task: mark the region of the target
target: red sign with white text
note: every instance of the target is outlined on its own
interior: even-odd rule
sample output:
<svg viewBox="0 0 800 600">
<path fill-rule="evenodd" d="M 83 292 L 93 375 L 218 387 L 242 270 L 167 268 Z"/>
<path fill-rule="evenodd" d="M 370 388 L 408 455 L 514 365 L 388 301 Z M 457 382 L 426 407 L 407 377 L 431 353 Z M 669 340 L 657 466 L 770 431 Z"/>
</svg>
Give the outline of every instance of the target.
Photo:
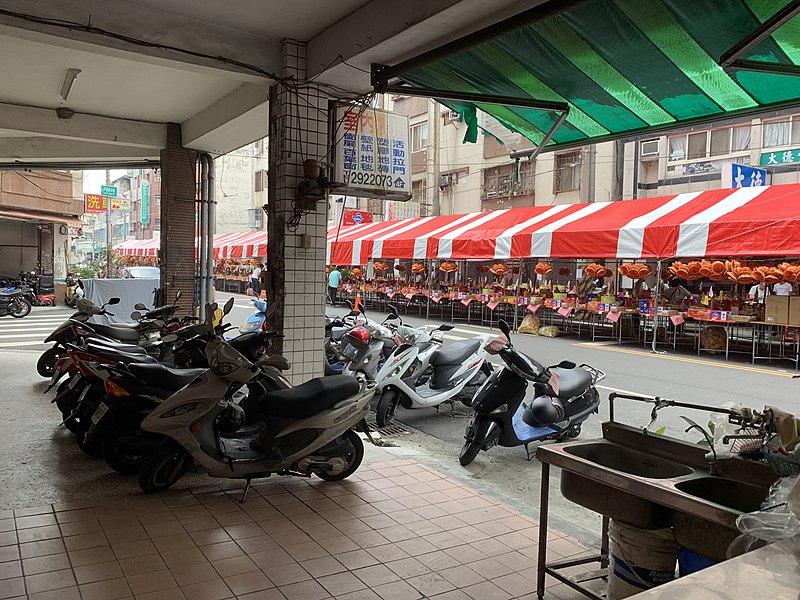
<svg viewBox="0 0 800 600">
<path fill-rule="evenodd" d="M 107 211 L 109 197 L 93 194 L 85 194 L 85 213 L 91 213 L 95 214 L 104 213 Z"/>
<path fill-rule="evenodd" d="M 343 225 L 351 225 L 369 223 L 373 223 L 373 215 L 369 212 L 352 209 L 343 209 Z"/>
</svg>

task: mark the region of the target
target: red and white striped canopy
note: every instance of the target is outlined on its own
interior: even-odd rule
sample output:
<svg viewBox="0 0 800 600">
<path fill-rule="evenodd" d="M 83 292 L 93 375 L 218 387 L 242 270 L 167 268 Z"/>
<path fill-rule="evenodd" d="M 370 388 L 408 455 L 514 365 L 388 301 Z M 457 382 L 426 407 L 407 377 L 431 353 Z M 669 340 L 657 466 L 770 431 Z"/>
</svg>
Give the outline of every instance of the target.
<svg viewBox="0 0 800 600">
<path fill-rule="evenodd" d="M 688 257 L 769 256 L 800 256 L 800 184 L 722 189 L 645 199 L 602 203 L 528 207 L 487 212 L 383 222 L 330 229 L 328 233 L 328 264 L 363 265 L 370 259 L 466 259 L 485 260 L 517 258 L 615 258 L 628 259 Z"/>
<path fill-rule="evenodd" d="M 235 233 L 226 233 L 214 234 L 213 245 L 214 258 L 227 259 L 265 257 L 267 253 L 267 234 L 263 231 Z M 145 240 L 133 240 L 124 242 L 115 246 L 114 249 L 124 256 L 157 256 L 160 248 L 160 238 Z M 196 240 L 196 249 L 199 242 L 199 236 Z"/>
</svg>

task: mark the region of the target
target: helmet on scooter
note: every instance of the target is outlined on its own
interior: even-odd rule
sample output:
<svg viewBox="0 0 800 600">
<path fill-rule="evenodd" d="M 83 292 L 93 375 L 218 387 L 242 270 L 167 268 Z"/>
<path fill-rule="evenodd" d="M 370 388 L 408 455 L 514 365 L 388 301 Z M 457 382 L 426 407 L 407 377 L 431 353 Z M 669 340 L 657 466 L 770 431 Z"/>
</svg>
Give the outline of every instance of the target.
<svg viewBox="0 0 800 600">
<path fill-rule="evenodd" d="M 523 422 L 534 427 L 538 427 L 555 423 L 564 418 L 564 410 L 559 398 L 543 395 L 535 398 L 531 404 L 524 410 L 522 417 Z"/>
<path fill-rule="evenodd" d="M 229 403 L 219 414 L 216 420 L 216 428 L 221 433 L 232 434 L 239 430 L 245 423 L 245 411 L 240 405 L 233 403 Z"/>
</svg>

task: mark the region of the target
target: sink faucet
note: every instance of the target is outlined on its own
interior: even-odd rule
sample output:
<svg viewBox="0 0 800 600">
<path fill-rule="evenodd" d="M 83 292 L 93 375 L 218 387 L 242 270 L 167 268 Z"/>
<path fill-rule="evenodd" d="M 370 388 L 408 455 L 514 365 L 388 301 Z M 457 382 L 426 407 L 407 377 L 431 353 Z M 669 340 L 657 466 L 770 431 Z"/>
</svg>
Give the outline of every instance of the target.
<svg viewBox="0 0 800 600">
<path fill-rule="evenodd" d="M 648 432 L 649 428 L 653 426 L 657 418 L 657 412 L 661 409 L 665 407 L 670 406 L 670 402 L 664 399 L 656 397 L 654 400 L 654 404 L 653 408 L 651 412 L 651 420 L 642 430 L 643 435 L 648 435 L 649 431 Z"/>
<path fill-rule="evenodd" d="M 710 451 L 713 457 L 712 460 L 708 460 L 709 466 L 709 475 L 716 476 L 718 475 L 717 462 L 717 454 L 714 445 L 714 441 L 710 434 L 702 427 L 697 424 L 692 424 L 684 431 L 687 433 L 693 429 L 697 429 L 704 437 L 709 445 Z"/>
</svg>

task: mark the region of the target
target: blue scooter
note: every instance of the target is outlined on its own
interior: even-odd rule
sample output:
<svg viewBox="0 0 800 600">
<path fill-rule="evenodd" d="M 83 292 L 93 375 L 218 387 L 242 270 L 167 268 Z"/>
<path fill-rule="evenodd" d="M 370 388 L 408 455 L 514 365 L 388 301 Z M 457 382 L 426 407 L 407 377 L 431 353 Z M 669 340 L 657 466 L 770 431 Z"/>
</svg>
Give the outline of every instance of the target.
<svg viewBox="0 0 800 600">
<path fill-rule="evenodd" d="M 471 463 L 481 450 L 488 451 L 492 446 L 512 447 L 524 445 L 529 461 L 534 456 L 527 447 L 531 442 L 549 440 L 562 441 L 579 436 L 583 421 L 598 410 L 600 398 L 596 385 L 606 374 L 587 365 L 576 366 L 573 362 L 563 361 L 555 366 L 545 367 L 515 349 L 511 342 L 510 326 L 502 319 L 498 324 L 505 337 L 487 343 L 487 352 L 499 355 L 505 364 L 504 368 L 496 369 L 477 392 L 471 403 L 476 415 L 466 429 L 466 441 L 459 455 L 459 463 L 464 466 Z M 524 402 L 529 381 L 536 392 L 532 401 Z"/>
<path fill-rule="evenodd" d="M 268 304 L 266 300 L 255 298 L 250 298 L 254 306 L 254 311 L 250 314 L 246 320 L 238 329 L 241 334 L 244 334 L 256 331 L 262 329 L 266 331 L 267 309 Z"/>
</svg>

